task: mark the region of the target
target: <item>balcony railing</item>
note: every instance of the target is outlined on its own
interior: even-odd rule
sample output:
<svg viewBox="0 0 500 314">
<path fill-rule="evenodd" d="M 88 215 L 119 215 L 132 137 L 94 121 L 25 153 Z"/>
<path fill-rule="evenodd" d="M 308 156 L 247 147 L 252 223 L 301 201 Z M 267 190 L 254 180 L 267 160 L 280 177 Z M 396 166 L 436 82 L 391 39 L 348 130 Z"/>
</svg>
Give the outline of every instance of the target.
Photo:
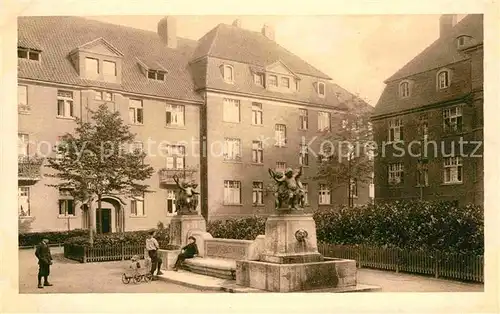
<svg viewBox="0 0 500 314">
<path fill-rule="evenodd" d="M 173 179 L 174 175 L 175 175 L 181 179 L 193 180 L 194 176 L 197 172 L 199 168 L 192 167 L 188 167 L 190 168 L 180 169 L 169 169 L 165 168 L 161 169 L 158 171 L 160 184 L 175 184 L 175 181 Z"/>
<path fill-rule="evenodd" d="M 18 158 L 18 180 L 29 181 L 37 181 L 41 179 L 41 167 L 43 162 L 43 158 L 34 156 L 23 156 Z"/>
</svg>

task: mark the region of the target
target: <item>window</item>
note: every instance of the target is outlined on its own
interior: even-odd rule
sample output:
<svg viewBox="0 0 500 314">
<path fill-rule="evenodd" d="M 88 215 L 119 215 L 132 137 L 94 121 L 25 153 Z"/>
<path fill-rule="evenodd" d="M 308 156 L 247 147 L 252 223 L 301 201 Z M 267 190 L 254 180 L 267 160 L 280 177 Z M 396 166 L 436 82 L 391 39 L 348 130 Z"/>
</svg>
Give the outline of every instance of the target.
<svg viewBox="0 0 500 314">
<path fill-rule="evenodd" d="M 134 216 L 145 216 L 144 199 L 144 195 L 140 195 L 142 196 L 136 196 L 131 199 L 131 215 Z"/>
<path fill-rule="evenodd" d="M 23 157 L 27 157 L 29 154 L 29 135 L 27 134 L 18 133 L 18 156 Z"/>
<path fill-rule="evenodd" d="M 281 161 L 277 161 L 279 162 L 276 162 L 276 171 L 278 171 L 284 173 L 286 169 L 286 162 Z"/>
<path fill-rule="evenodd" d="M 403 183 L 404 174 L 403 171 L 403 164 L 401 163 L 392 163 L 394 164 L 389 164 L 388 173 L 388 183 L 392 185 Z"/>
<path fill-rule="evenodd" d="M 309 188 L 308 183 L 302 183 L 303 188 L 304 192 L 304 205 L 308 205 L 309 203 L 308 196 Z"/>
<path fill-rule="evenodd" d="M 113 101 L 113 94 L 110 92 L 96 91 L 95 94 L 95 100 L 98 100 L 103 101 L 101 100 L 108 101 Z"/>
<path fill-rule="evenodd" d="M 317 89 L 318 94 L 320 97 L 324 97 L 325 95 L 325 83 L 321 82 L 318 82 Z"/>
<path fill-rule="evenodd" d="M 181 145 L 167 145 L 167 149 L 166 166 L 167 169 L 184 169 L 185 167 L 185 147 Z"/>
<path fill-rule="evenodd" d="M 418 169 L 417 174 L 417 186 L 427 186 L 429 185 L 428 180 L 428 169 L 422 167 Z"/>
<path fill-rule="evenodd" d="M 333 157 L 333 148 L 331 144 L 326 142 L 320 146 L 320 152 L 318 155 L 320 162 L 326 162 L 330 161 Z"/>
<path fill-rule="evenodd" d="M 450 79 L 449 74 L 451 73 L 447 70 L 443 70 L 439 72 L 437 76 L 438 78 L 438 88 L 440 89 L 444 89 L 450 86 Z"/>
<path fill-rule="evenodd" d="M 400 119 L 393 119 L 389 121 L 389 142 L 395 142 L 402 141 L 403 139 L 403 127 L 402 120 Z"/>
<path fill-rule="evenodd" d="M 462 177 L 463 171 L 462 158 L 460 157 L 450 157 L 444 159 L 444 183 L 462 183 Z"/>
<path fill-rule="evenodd" d="M 286 135 L 286 125 L 280 124 L 276 124 L 275 127 L 275 134 L 276 146 L 282 147 L 285 146 L 286 142 L 287 142 Z"/>
<path fill-rule="evenodd" d="M 130 123 L 133 124 L 143 124 L 143 104 L 141 100 L 130 99 L 129 104 L 129 115 Z"/>
<path fill-rule="evenodd" d="M 308 128 L 308 110 L 306 109 L 299 109 L 299 126 L 301 130 L 307 130 Z"/>
<path fill-rule="evenodd" d="M 40 59 L 40 51 L 35 50 L 31 49 L 22 48 L 18 48 L 18 58 L 27 59 L 35 61 L 39 61 Z"/>
<path fill-rule="evenodd" d="M 350 181 L 350 188 L 349 186 L 350 192 L 350 196 L 353 198 L 357 198 L 358 196 L 358 183 L 356 178 L 351 178 Z"/>
<path fill-rule="evenodd" d="M 229 205 L 240 205 L 241 203 L 241 183 L 242 182 L 238 181 L 225 180 L 224 183 L 224 204 Z"/>
<path fill-rule="evenodd" d="M 252 105 L 252 124 L 257 125 L 262 125 L 263 123 L 263 117 L 262 104 L 260 103 L 253 102 Z"/>
<path fill-rule="evenodd" d="M 330 113 L 326 112 L 318 112 L 318 131 L 329 131 L 330 129 L 330 122 L 331 118 L 330 117 Z"/>
<path fill-rule="evenodd" d="M 227 160 L 236 161 L 240 161 L 241 159 L 241 150 L 240 139 L 229 138 L 225 138 L 224 143 L 224 159 Z"/>
<path fill-rule="evenodd" d="M 21 186 L 19 187 L 18 188 L 18 213 L 20 217 L 27 217 L 31 216 L 30 213 L 30 188 L 25 186 Z"/>
<path fill-rule="evenodd" d="M 259 73 L 258 74 L 254 74 L 254 83 L 259 86 L 264 86 L 264 75 Z"/>
<path fill-rule="evenodd" d="M 130 148 L 130 152 L 133 153 L 142 153 L 143 151 L 143 143 L 138 141 L 136 142 L 131 143 Z"/>
<path fill-rule="evenodd" d="M 410 96 L 410 86 L 409 82 L 405 81 L 400 83 L 399 88 L 400 97 L 405 98 Z"/>
<path fill-rule="evenodd" d="M 116 76 L 116 63 L 111 61 L 103 61 L 103 72 L 104 76 Z"/>
<path fill-rule="evenodd" d="M 163 81 L 165 78 L 165 72 L 161 71 L 153 70 L 148 70 L 148 74 L 147 74 L 149 79 L 158 80 Z"/>
<path fill-rule="evenodd" d="M 27 112 L 30 109 L 28 105 L 28 99 L 27 86 L 23 85 L 18 85 L 18 104 L 19 110 Z"/>
<path fill-rule="evenodd" d="M 230 122 L 239 123 L 240 121 L 240 101 L 235 99 L 232 99 L 224 98 L 223 103 L 223 120 L 226 122 Z"/>
<path fill-rule="evenodd" d="M 287 77 L 281 77 L 281 85 L 286 88 L 290 88 L 290 79 Z"/>
<path fill-rule="evenodd" d="M 444 131 L 447 132 L 458 132 L 462 131 L 462 125 L 463 121 L 462 112 L 462 108 L 459 106 L 454 106 L 456 107 L 448 108 L 443 110 L 443 123 Z"/>
<path fill-rule="evenodd" d="M 167 216 L 177 215 L 176 202 L 176 194 L 174 190 L 166 190 L 167 195 L 166 200 L 166 212 Z"/>
<path fill-rule="evenodd" d="M 57 105 L 58 105 L 57 109 L 58 111 L 57 115 L 61 117 L 74 117 L 73 93 L 70 91 L 65 91 L 59 90 L 57 94 Z"/>
<path fill-rule="evenodd" d="M 425 140 L 428 138 L 428 118 L 427 114 L 421 114 L 419 118 L 419 129 L 418 131 L 422 139 Z"/>
<path fill-rule="evenodd" d="M 263 146 L 262 141 L 253 141 L 252 144 L 252 163 L 256 163 L 260 164 L 263 163 Z"/>
<path fill-rule="evenodd" d="M 232 83 L 234 80 L 233 71 L 233 67 L 229 65 L 224 65 L 223 68 L 223 77 L 226 82 Z"/>
<path fill-rule="evenodd" d="M 92 78 L 96 78 L 99 74 L 99 61 L 98 59 L 90 58 L 86 57 L 88 58 L 85 58 L 85 69 L 87 77 Z"/>
<path fill-rule="evenodd" d="M 304 144 L 300 144 L 299 160 L 299 164 L 304 166 L 308 166 L 309 165 L 308 150 L 308 145 Z"/>
<path fill-rule="evenodd" d="M 263 205 L 263 182 L 253 182 L 253 186 L 252 199 L 253 205 Z"/>
<path fill-rule="evenodd" d="M 461 48 L 468 44 L 471 38 L 472 37 L 466 36 L 461 36 L 457 38 L 457 47 L 460 48 Z"/>
<path fill-rule="evenodd" d="M 319 204 L 322 205 L 329 205 L 331 202 L 331 192 L 327 185 L 325 184 L 320 184 L 319 187 Z"/>
<path fill-rule="evenodd" d="M 64 188 L 60 188 L 59 191 L 59 215 L 62 216 L 75 216 L 74 198 L 71 194 L 71 189 Z"/>
<path fill-rule="evenodd" d="M 273 75 L 269 75 L 268 80 L 268 85 L 270 86 L 277 87 L 278 85 L 277 76 Z"/>
<path fill-rule="evenodd" d="M 167 104 L 166 107 L 166 125 L 169 126 L 184 126 L 185 122 L 185 107 L 182 105 L 171 105 Z"/>
</svg>

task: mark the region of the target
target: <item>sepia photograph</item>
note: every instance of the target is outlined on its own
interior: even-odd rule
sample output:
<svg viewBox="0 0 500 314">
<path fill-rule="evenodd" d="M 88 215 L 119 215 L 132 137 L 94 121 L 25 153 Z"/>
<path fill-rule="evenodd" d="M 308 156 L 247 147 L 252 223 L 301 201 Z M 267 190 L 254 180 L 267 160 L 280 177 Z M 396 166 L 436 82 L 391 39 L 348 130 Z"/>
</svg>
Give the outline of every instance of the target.
<svg viewBox="0 0 500 314">
<path fill-rule="evenodd" d="M 6 171 L 1 185 L 11 188 L 12 203 L 2 195 L 13 233 L 1 229 L 2 255 L 0 285 L 2 299 L 37 298 L 30 308 L 39 312 L 76 308 L 51 304 L 48 298 L 78 294 L 82 305 L 91 297 L 110 297 L 98 311 L 128 304 L 133 296 L 160 298 L 204 309 L 213 300 L 235 300 L 244 294 L 263 301 L 270 292 L 276 303 L 287 303 L 282 295 L 339 300 L 403 300 L 406 292 L 446 299 L 444 293 L 467 296 L 483 297 L 497 278 L 490 242 L 492 223 L 484 208 L 494 209 L 490 200 L 493 171 L 484 171 L 497 142 L 485 139 L 485 121 L 486 77 L 499 69 L 487 68 L 483 43 L 491 38 L 487 14 L 480 11 L 348 14 L 327 11 L 323 14 L 222 14 L 190 14 L 158 9 L 152 16 L 139 10 L 113 14 L 86 12 L 71 14 L 35 14 L 27 9 L 5 20 L 16 31 L 17 55 L 12 52 L 11 71 L 18 88 L 10 84 L 12 115 L 2 106 L 2 131 L 2 172 L 17 168 L 17 187 Z M 463 311 L 494 305 L 473 303 Z M 410 310 L 394 303 L 391 311 Z M 337 305 L 341 312 L 357 304 Z M 18 225 L 13 222 L 16 204 Z M 11 304 L 6 312 L 19 308 Z M 14 147 L 17 129 L 17 156 Z M 5 140 L 12 130 L 12 141 Z"/>
<path fill-rule="evenodd" d="M 483 15 L 445 15 L 269 17 L 259 30 L 254 28 L 266 17 L 190 16 L 125 16 L 95 17 L 65 16 L 23 16 L 18 18 L 18 189 L 19 239 L 19 293 L 183 292 L 483 292 Z M 351 70 L 362 74 L 356 81 L 366 86 L 352 91 L 333 75 L 354 83 L 348 75 L 336 75 L 335 65 L 349 60 L 331 62 L 324 52 L 339 49 L 355 36 L 377 36 L 396 45 L 412 45 L 403 35 L 419 28 L 421 23 L 427 24 L 410 48 L 401 48 L 410 58 L 400 63 L 390 62 L 391 54 L 377 56 L 381 64 L 388 63 L 393 73 L 372 85 L 385 70 L 353 65 Z M 352 26 L 352 35 L 343 39 L 313 30 L 332 25 Z M 380 54 L 376 46 L 359 53 L 359 45 L 345 48 L 355 54 Z M 324 41 L 320 49 L 304 48 L 303 43 Z M 297 36 L 276 32 L 275 27 L 294 29 Z M 377 33 L 392 29 L 393 33 L 383 38 Z"/>
</svg>

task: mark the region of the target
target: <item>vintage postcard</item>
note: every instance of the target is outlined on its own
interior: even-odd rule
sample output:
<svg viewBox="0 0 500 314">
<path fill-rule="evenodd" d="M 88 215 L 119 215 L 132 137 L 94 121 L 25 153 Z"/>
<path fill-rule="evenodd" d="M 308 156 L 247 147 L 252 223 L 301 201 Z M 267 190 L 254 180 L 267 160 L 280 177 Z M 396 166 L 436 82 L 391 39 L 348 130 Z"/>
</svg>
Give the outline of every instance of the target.
<svg viewBox="0 0 500 314">
<path fill-rule="evenodd" d="M 262 301 L 260 309 L 277 309 L 272 300 L 294 300 L 297 292 L 328 311 L 355 311 L 356 299 L 371 298 L 374 312 L 446 310 L 447 293 L 455 293 L 460 312 L 494 310 L 494 289 L 484 289 L 497 275 L 486 266 L 490 256 L 495 270 L 495 249 L 488 258 L 486 182 L 499 176 L 492 169 L 487 177 L 485 151 L 496 149 L 486 139 L 487 107 L 487 75 L 498 75 L 498 67 L 485 68 L 488 44 L 498 50 L 498 42 L 484 43 L 499 32 L 481 9 L 417 12 L 328 12 L 313 14 L 201 14 L 152 9 L 151 13 L 114 13 L 96 9 L 66 14 L 34 14 L 28 5 L 6 20 L 15 32 L 5 46 L 9 82 L 10 100 L 2 105 L 3 138 L 4 169 L 13 168 L 2 184 L 9 187 L 8 225 L 19 224 L 3 238 L 12 250 L 2 262 L 19 271 L 2 281 L 14 292 L 4 293 L 5 311 L 72 311 L 68 294 L 80 293 L 83 298 L 102 298 L 103 308 L 85 307 L 85 311 L 104 311 L 126 305 L 122 312 L 143 309 L 160 295 L 163 300 L 182 299 L 196 311 L 217 299 L 228 306 L 245 295 Z M 411 307 L 408 293 L 419 293 L 432 299 Z M 156 305 L 150 311 L 182 311 L 164 306 Z M 37 300 L 30 304 L 13 303 L 8 298 Z M 64 296 L 58 306 L 42 300 Z M 136 305 L 128 303 L 140 295 Z"/>
</svg>

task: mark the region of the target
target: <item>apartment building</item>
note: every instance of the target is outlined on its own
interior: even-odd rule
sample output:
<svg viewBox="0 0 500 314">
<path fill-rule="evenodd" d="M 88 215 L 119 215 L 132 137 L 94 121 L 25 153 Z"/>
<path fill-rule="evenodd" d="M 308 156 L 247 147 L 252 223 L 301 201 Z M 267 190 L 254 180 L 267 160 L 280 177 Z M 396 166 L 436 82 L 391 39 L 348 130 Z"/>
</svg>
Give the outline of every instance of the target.
<svg viewBox="0 0 500 314">
<path fill-rule="evenodd" d="M 374 136 L 379 148 L 385 146 L 385 152 L 379 149 L 379 154 L 375 160 L 375 201 L 380 202 L 404 199 L 445 200 L 457 201 L 462 204 L 468 203 L 483 204 L 483 179 L 483 15 L 468 15 L 457 23 L 457 15 L 442 15 L 440 19 L 440 31 L 439 38 L 386 81 L 386 86 L 376 106 L 373 116 Z"/>
<path fill-rule="evenodd" d="M 118 195 L 106 195 L 96 222 L 104 232 L 150 228 L 176 214 L 174 174 L 200 183 L 201 201 L 199 211 L 208 219 L 220 217 L 270 213 L 273 198 L 268 187 L 270 181 L 268 169 L 304 166 L 303 179 L 308 189 L 308 204 L 313 208 L 347 201 L 345 191 L 333 192 L 320 183 L 307 179 L 314 174 L 317 162 L 308 150 L 301 151 L 302 136 L 307 144 L 315 137 L 322 138 L 331 127 L 335 116 L 347 110 L 339 98 L 348 95 L 347 91 L 330 82 L 331 78 L 275 43 L 272 27 L 264 26 L 262 33 L 244 30 L 237 20 L 234 25 L 219 25 L 197 41 L 177 37 L 175 18 L 167 17 L 159 21 L 157 33 L 75 17 L 20 17 L 18 30 L 19 188 L 19 214 L 22 219 L 31 221 L 32 230 L 64 230 L 89 227 L 91 216 L 86 207 L 74 201 L 67 191 L 60 191 L 48 186 L 55 180 L 43 176 L 48 173 L 43 156 L 50 155 L 60 136 L 75 129 L 75 118 L 89 119 L 89 111 L 104 103 L 113 111 L 117 111 L 138 137 L 133 146 L 145 148 L 149 155 L 145 161 L 155 168 L 155 173 L 147 182 L 154 193 L 131 199 Z M 354 186 L 360 203 L 368 200 L 368 188 Z M 310 147 L 319 152 L 319 138 Z"/>
</svg>

